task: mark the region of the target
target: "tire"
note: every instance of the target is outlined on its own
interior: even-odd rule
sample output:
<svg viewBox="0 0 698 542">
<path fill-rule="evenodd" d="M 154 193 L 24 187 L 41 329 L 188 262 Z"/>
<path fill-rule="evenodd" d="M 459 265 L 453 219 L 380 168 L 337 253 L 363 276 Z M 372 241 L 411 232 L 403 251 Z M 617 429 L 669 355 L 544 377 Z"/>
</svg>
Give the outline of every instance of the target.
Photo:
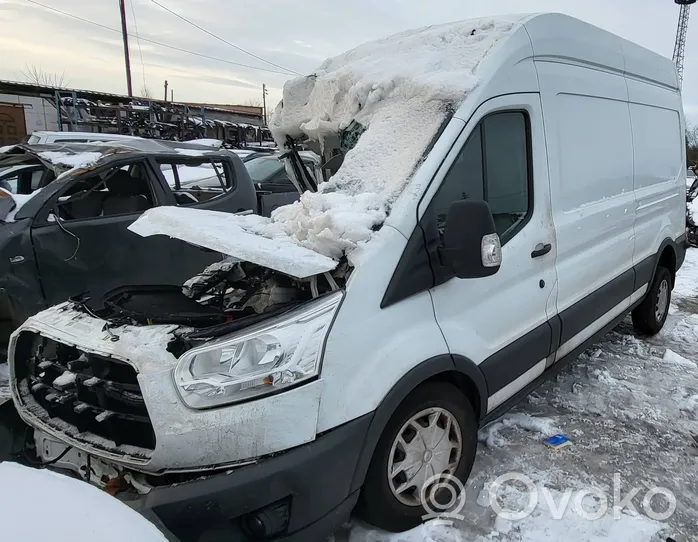
<svg viewBox="0 0 698 542">
<path fill-rule="evenodd" d="M 642 303 L 635 308 L 632 312 L 632 319 L 633 325 L 637 331 L 649 335 L 653 335 L 659 332 L 662 328 L 667 318 L 671 301 L 672 280 L 670 271 L 663 267 L 658 267 L 656 271 L 654 279 Z"/>
<path fill-rule="evenodd" d="M 367 522 L 381 529 L 393 532 L 401 532 L 417 526 L 428 512 L 419 501 L 420 492 L 415 488 L 406 491 L 398 497 L 393 491 L 407 480 L 404 471 L 390 481 L 388 473 L 389 461 L 394 465 L 407 458 L 397 438 L 402 433 L 405 442 L 420 444 L 430 440 L 429 434 L 422 440 L 416 432 L 413 440 L 408 439 L 413 425 L 404 426 L 416 416 L 428 412 L 418 421 L 426 423 L 436 420 L 435 425 L 424 428 L 424 432 L 434 428 L 434 440 L 438 439 L 439 433 L 450 436 L 448 441 L 439 440 L 439 446 L 433 447 L 431 456 L 424 455 L 419 461 L 430 479 L 440 468 L 440 463 L 447 454 L 442 450 L 451 448 L 447 459 L 453 466 L 451 474 L 464 484 L 472 469 L 476 454 L 478 425 L 473 407 L 461 391 L 450 384 L 438 382 L 428 382 L 413 390 L 398 407 L 386 426 L 373 453 L 356 511 L 357 515 Z M 449 490 L 435 492 L 437 501 L 448 502 L 453 496 Z M 451 447 L 456 440 L 459 432 L 461 445 L 459 454 Z M 445 430 L 450 414 L 451 424 L 448 434 Z M 429 506 L 431 510 L 442 510 L 436 505 Z M 424 493 L 429 496 L 428 490 Z"/>
</svg>

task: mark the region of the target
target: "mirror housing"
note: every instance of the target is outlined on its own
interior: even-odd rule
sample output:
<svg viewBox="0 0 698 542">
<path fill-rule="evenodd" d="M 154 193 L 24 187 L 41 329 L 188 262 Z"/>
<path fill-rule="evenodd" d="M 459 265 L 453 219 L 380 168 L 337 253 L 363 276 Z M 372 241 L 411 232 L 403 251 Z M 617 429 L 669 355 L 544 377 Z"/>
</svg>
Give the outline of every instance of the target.
<svg viewBox="0 0 698 542">
<path fill-rule="evenodd" d="M 448 213 L 443 236 L 443 245 L 439 249 L 442 264 L 451 267 L 456 277 L 461 278 L 479 278 L 494 275 L 498 271 L 501 264 L 501 244 L 495 228 L 494 219 L 487 202 L 475 200 L 459 200 L 451 204 Z"/>
</svg>

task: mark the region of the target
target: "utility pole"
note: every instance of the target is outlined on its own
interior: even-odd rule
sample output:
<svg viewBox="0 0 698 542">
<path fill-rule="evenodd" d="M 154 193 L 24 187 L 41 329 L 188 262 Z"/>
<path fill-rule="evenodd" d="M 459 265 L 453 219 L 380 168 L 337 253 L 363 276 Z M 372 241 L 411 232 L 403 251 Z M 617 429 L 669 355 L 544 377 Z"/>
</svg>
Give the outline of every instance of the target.
<svg viewBox="0 0 698 542">
<path fill-rule="evenodd" d="M 171 91 L 171 100 L 169 101 L 174 102 L 173 92 L 173 88 Z"/>
<path fill-rule="evenodd" d="M 266 97 L 268 93 L 265 84 L 262 85 L 263 97 L 263 105 L 264 125 L 266 128 L 267 124 L 267 112 L 266 101 Z"/>
<path fill-rule="evenodd" d="M 673 56 L 673 61 L 675 62 L 679 79 L 679 86 L 682 87 L 684 66 L 684 56 L 689 18 L 691 5 L 696 3 L 696 0 L 674 0 L 676 4 L 680 7 L 679 17 L 675 45 Z"/>
<path fill-rule="evenodd" d="M 119 0 L 121 17 L 123 41 L 124 45 L 125 64 L 126 70 L 127 89 L 129 97 L 133 97 L 131 76 L 130 59 L 128 40 L 126 16 L 125 4 L 125 0 Z"/>
<path fill-rule="evenodd" d="M 168 82 L 169 81 L 165 80 L 164 85 L 164 101 L 167 102 L 168 96 Z"/>
</svg>

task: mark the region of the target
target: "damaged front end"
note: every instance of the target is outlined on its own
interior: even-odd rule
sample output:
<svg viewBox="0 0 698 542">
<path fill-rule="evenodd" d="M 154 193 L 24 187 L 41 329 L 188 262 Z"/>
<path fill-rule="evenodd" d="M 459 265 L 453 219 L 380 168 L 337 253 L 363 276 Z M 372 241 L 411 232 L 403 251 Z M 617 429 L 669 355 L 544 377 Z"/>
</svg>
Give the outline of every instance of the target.
<svg viewBox="0 0 698 542">
<path fill-rule="evenodd" d="M 13 334 L 10 346 L 10 382 L 18 414 L 35 430 L 28 449 L 38 462 L 66 470 L 110 491 L 134 489 L 143 494 L 149 487 L 188 473 L 215 472 L 314 440 L 321 385 L 317 380 L 324 342 L 343 295 L 348 266 L 342 263 L 331 273 L 299 279 L 231 257 L 212 265 L 180 287 L 158 286 L 124 287 L 109 293 L 98 303 L 81 297 L 32 316 Z M 290 412 L 299 417 L 291 433 L 285 428 Z M 251 404 L 248 399 L 269 396 L 267 400 Z"/>
</svg>

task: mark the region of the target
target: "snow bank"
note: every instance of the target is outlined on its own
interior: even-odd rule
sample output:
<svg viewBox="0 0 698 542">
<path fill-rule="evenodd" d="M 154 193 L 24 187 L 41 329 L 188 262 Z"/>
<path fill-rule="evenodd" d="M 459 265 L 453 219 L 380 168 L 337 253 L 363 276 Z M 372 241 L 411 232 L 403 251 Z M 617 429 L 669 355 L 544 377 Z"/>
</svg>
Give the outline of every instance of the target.
<svg viewBox="0 0 698 542">
<path fill-rule="evenodd" d="M 537 418 L 524 413 L 509 414 L 499 420 L 488 425 L 479 431 L 478 436 L 478 440 L 490 447 L 501 447 L 507 444 L 506 440 L 500 433 L 502 429 L 510 427 L 516 427 L 546 436 L 552 435 L 558 432 L 553 420 L 548 418 Z"/>
<path fill-rule="evenodd" d="M 665 526 L 661 523 L 640 515 L 634 516 L 622 513 L 616 519 L 613 514 L 611 495 L 607 497 L 607 506 L 604 514 L 602 501 L 595 503 L 594 498 L 590 496 L 583 499 L 582 506 L 583 513 L 579 513 L 579 507 L 570 494 L 566 495 L 554 489 L 546 489 L 547 498 L 540 487 L 536 484 L 539 497 L 535 508 L 530 515 L 520 520 L 511 521 L 501 516 L 497 517 L 494 527 L 496 534 L 494 540 L 515 540 L 519 542 L 538 542 L 546 540 L 564 540 L 570 542 L 590 542 L 600 540 L 611 540 L 617 542 L 648 542 L 656 540 L 656 536 Z M 497 495 L 500 506 L 515 513 L 526 509 L 532 495 L 527 491 L 523 491 L 513 484 L 507 484 L 499 489 Z M 587 519 L 584 514 L 589 514 L 594 520 Z M 553 506 L 548 503 L 551 499 Z"/>
<path fill-rule="evenodd" d="M 46 470 L 31 469 L 14 463 L 0 463 L 0 523 L 3 540 L 18 542 L 50 541 L 55 542 L 92 542 L 98 540 L 102 542 L 166 542 L 165 538 L 157 528 L 136 512 L 110 495 L 83 482 Z"/>
<path fill-rule="evenodd" d="M 698 368 L 698 366 L 695 362 L 691 361 L 667 348 L 663 356 L 664 361 L 684 367 L 694 369 Z"/>
<path fill-rule="evenodd" d="M 370 528 L 362 524 L 353 525 L 350 533 L 348 542 L 466 542 L 466 538 L 455 527 L 445 524 L 439 520 L 435 520 L 423 524 L 409 531 L 400 533 L 392 533 L 384 532 Z"/>
<path fill-rule="evenodd" d="M 98 152 L 86 152 L 74 153 L 55 151 L 46 151 L 38 153 L 38 156 L 42 159 L 56 165 L 66 166 L 71 168 L 80 169 L 89 167 L 102 158 L 104 155 Z"/>
<path fill-rule="evenodd" d="M 370 238 L 374 228 L 382 223 L 447 116 L 449 108 L 456 107 L 477 84 L 476 68 L 491 50 L 519 26 L 520 17 L 479 19 L 421 28 L 362 45 L 342 55 L 325 61 L 311 76 L 297 78 L 285 83 L 282 100 L 273 116 L 271 129 L 278 146 L 283 148 L 286 136 L 298 137 L 306 135 L 323 143 L 328 136 L 339 136 L 353 121 L 368 129 L 345 156 L 343 165 L 330 181 L 322 184 L 318 193 L 305 193 L 299 202 L 282 207 L 273 214 L 271 221 L 299 244 L 335 259 Z"/>
</svg>

